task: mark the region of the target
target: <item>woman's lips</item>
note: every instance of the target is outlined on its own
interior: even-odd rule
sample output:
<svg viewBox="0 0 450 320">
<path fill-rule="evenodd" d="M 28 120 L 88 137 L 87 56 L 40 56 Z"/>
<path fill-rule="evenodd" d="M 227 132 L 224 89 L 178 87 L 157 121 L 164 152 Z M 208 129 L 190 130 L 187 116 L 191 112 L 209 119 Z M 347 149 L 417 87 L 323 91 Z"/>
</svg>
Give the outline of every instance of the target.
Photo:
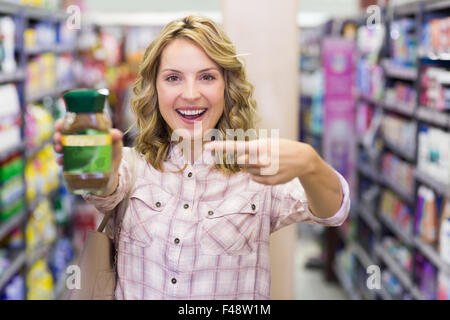
<svg viewBox="0 0 450 320">
<path fill-rule="evenodd" d="M 208 109 L 206 109 L 202 114 L 196 115 L 185 115 L 181 114 L 177 109 L 176 111 L 178 115 L 185 123 L 190 124 L 194 124 L 197 120 L 197 122 L 202 120 L 207 113 L 208 111 Z"/>
</svg>

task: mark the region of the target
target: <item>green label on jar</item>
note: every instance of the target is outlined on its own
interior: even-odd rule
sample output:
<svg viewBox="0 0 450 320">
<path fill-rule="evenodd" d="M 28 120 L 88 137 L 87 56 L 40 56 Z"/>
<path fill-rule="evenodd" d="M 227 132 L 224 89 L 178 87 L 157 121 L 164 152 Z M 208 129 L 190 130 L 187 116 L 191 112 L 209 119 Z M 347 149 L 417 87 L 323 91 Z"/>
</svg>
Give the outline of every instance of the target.
<svg viewBox="0 0 450 320">
<path fill-rule="evenodd" d="M 75 174 L 104 173 L 111 171 L 112 153 L 111 137 L 108 133 L 92 130 L 87 130 L 77 134 L 63 135 L 62 140 L 64 159 L 64 171 Z"/>
<path fill-rule="evenodd" d="M 75 174 L 82 173 L 86 174 L 93 173 L 103 173 L 110 172 L 111 168 L 112 150 L 111 145 L 105 145 L 103 146 L 85 146 L 81 147 L 77 146 L 67 146 L 63 147 L 64 157 L 64 171 Z"/>
</svg>

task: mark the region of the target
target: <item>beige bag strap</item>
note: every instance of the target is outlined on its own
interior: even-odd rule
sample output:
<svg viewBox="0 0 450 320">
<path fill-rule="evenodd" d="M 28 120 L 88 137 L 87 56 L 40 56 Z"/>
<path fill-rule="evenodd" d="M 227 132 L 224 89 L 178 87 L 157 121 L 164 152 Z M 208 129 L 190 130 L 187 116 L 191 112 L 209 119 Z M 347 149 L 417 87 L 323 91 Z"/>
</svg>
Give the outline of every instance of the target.
<svg viewBox="0 0 450 320">
<path fill-rule="evenodd" d="M 136 176 L 135 168 L 137 160 L 137 151 L 133 148 L 124 148 L 124 156 L 128 158 L 128 163 L 130 163 L 130 168 L 132 173 L 132 177 L 130 185 L 130 188 L 127 194 L 125 201 L 125 205 L 123 212 L 128 207 L 128 203 L 130 198 L 132 188 L 133 188 L 135 182 Z M 104 214 L 104 216 L 97 230 L 97 232 L 103 232 L 109 220 L 113 214 L 116 210 L 118 208 L 122 205 L 122 201 L 117 207 L 112 210 L 111 210 Z M 129 153 L 132 155 L 126 156 L 127 152 L 126 149 L 129 149 Z"/>
</svg>

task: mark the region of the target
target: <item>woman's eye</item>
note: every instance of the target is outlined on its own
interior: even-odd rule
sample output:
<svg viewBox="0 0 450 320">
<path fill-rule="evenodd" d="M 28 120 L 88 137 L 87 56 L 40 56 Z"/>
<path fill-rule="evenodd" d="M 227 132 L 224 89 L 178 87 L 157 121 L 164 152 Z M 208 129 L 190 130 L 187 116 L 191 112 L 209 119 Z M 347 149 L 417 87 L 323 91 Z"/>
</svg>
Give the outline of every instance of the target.
<svg viewBox="0 0 450 320">
<path fill-rule="evenodd" d="M 215 80 L 215 77 L 211 75 L 207 74 L 209 75 L 205 75 L 201 78 L 204 80 L 210 81 Z"/>
<path fill-rule="evenodd" d="M 166 81 L 171 82 L 177 81 L 178 79 L 178 77 L 176 76 L 169 76 L 166 80 Z"/>
</svg>

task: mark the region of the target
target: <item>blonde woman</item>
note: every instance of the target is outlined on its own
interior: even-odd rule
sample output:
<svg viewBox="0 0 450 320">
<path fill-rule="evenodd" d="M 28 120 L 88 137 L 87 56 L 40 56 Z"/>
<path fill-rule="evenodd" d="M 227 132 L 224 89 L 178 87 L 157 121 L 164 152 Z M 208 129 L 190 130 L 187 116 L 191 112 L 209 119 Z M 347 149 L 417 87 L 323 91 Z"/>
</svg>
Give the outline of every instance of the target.
<svg viewBox="0 0 450 320">
<path fill-rule="evenodd" d="M 340 226 L 347 217 L 350 205 L 349 189 L 345 180 L 321 159 L 311 146 L 300 142 L 280 139 L 274 149 L 270 139 L 256 139 L 250 142 L 230 140 L 228 144 L 218 140 L 229 138 L 234 131 L 256 132 L 256 104 L 253 98 L 253 87 L 247 80 L 244 67 L 227 35 L 210 19 L 198 16 L 188 16 L 168 24 L 149 46 L 142 61 L 131 105 L 136 118 L 137 135 L 134 146 L 139 156 L 136 182 L 130 186 L 130 168 L 122 157 L 122 133 L 114 128 L 111 132 L 114 140 L 114 183 L 104 196 L 85 195 L 86 201 L 104 212 L 114 209 L 131 190 L 130 205 L 125 213 L 119 238 L 116 299 L 270 299 L 270 272 L 269 237 L 271 233 L 295 222 L 314 223 L 329 226 Z M 58 131 L 55 136 L 55 150 L 61 152 L 61 135 Z M 275 160 L 277 170 L 269 174 L 262 174 L 263 169 L 271 166 Z M 250 161 L 252 152 L 257 155 L 256 161 Z M 57 123 L 57 130 L 61 130 L 61 123 Z M 236 151 L 236 157 L 228 157 Z M 212 135 L 216 141 L 210 142 Z"/>
</svg>

